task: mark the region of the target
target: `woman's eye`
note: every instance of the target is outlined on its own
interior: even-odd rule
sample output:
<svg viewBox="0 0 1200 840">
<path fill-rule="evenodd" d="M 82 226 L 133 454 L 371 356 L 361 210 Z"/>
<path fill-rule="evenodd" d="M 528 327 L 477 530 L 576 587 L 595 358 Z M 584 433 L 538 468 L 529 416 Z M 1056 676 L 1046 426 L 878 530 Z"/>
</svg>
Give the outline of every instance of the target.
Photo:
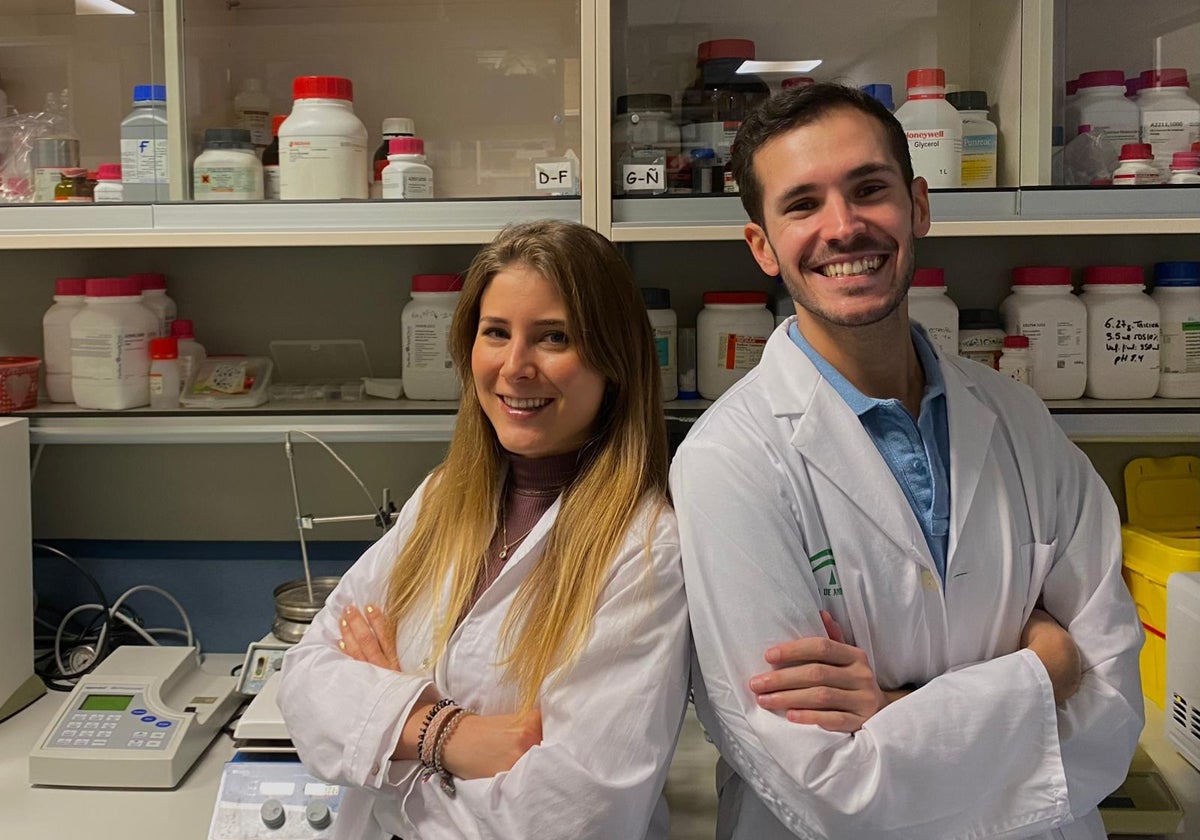
<svg viewBox="0 0 1200 840">
<path fill-rule="evenodd" d="M 569 339 L 566 333 L 561 331 L 552 331 L 544 335 L 544 340 L 556 345 L 565 345 L 569 343 Z"/>
<path fill-rule="evenodd" d="M 487 338 L 504 339 L 507 335 L 506 331 L 499 327 L 491 326 L 483 328 L 480 332 L 480 335 Z"/>
</svg>

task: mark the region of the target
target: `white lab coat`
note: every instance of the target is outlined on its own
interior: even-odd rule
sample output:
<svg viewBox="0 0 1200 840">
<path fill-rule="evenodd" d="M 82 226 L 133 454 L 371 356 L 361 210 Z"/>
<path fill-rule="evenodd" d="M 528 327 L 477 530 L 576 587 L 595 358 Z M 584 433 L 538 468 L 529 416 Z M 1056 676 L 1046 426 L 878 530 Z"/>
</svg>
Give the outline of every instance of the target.
<svg viewBox="0 0 1200 840">
<path fill-rule="evenodd" d="M 1138 666 L 1142 629 L 1121 576 L 1120 520 L 1110 495 L 1084 455 L 1068 441 L 1032 390 L 969 360 L 942 357 L 950 435 L 951 511 L 948 563 L 944 592 L 920 527 L 905 497 L 859 420 L 788 335 L 785 323 L 770 338 L 760 365 L 724 395 L 696 424 L 673 460 L 671 482 L 679 522 L 694 643 L 693 680 L 699 717 L 735 774 L 724 773 L 718 837 L 757 840 L 797 837 L 845 840 L 1028 837 L 1104 838 L 1096 805 L 1123 780 L 1143 723 Z M 828 732 L 759 708 L 747 684 L 751 676 L 769 669 L 763 654 L 772 643 L 824 634 L 818 609 L 829 610 L 854 644 L 866 651 L 881 687 L 923 686 L 880 712 L 855 735 Z M 1039 597 L 1077 643 L 1085 672 L 1078 694 L 1057 709 L 1045 667 L 1018 639 Z"/>
<path fill-rule="evenodd" d="M 664 838 L 667 816 L 661 794 L 687 702 L 688 628 L 675 517 L 664 507 L 652 531 L 650 556 L 645 553 L 651 504 L 644 504 L 616 558 L 598 604 L 591 636 L 575 668 L 560 680 L 548 680 L 539 697 L 544 741 L 527 752 L 510 771 L 483 780 L 456 780 L 457 795 L 451 799 L 436 782 L 421 784 L 416 761 L 389 762 L 403 724 L 423 690 L 432 682 L 440 693 L 481 714 L 513 713 L 517 708 L 517 691 L 497 665 L 500 629 L 517 589 L 539 559 L 562 500 L 556 500 L 455 631 L 446 653 L 430 669 L 431 623 L 426 616 L 403 622 L 396 632 L 402 674 L 353 660 L 338 649 L 339 622 L 344 606 L 383 602 L 389 571 L 414 522 L 424 485 L 405 505 L 395 526 L 349 569 L 304 637 L 286 656 L 278 704 L 303 762 L 316 776 L 348 787 L 334 829 L 337 840 L 402 837 L 406 840 L 463 840 Z"/>
</svg>

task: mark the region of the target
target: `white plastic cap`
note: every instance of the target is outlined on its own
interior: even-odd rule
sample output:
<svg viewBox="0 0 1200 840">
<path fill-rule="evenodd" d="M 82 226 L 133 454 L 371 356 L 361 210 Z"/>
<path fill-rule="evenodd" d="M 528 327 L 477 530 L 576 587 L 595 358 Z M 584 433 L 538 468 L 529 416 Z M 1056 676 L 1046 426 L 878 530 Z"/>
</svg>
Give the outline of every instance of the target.
<svg viewBox="0 0 1200 840">
<path fill-rule="evenodd" d="M 411 118 L 403 117 L 393 117 L 384 119 L 382 123 L 382 134 L 387 135 L 400 135 L 415 136 L 415 123 Z"/>
</svg>

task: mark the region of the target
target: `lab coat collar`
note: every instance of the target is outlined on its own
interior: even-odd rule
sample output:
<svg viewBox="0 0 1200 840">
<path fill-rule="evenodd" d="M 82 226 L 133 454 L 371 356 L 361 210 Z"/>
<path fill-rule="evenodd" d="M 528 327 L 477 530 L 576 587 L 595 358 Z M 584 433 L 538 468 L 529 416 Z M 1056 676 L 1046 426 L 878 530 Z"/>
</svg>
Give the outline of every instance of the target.
<svg viewBox="0 0 1200 840">
<path fill-rule="evenodd" d="M 824 475 L 861 513 L 863 521 L 870 522 L 906 556 L 920 556 L 930 569 L 934 565 L 917 520 L 894 477 L 853 410 L 821 375 L 813 363 L 788 335 L 789 319 L 772 334 L 764 351 L 762 363 L 769 403 L 775 416 L 795 418 L 791 442 L 811 467 Z"/>
<path fill-rule="evenodd" d="M 792 443 L 813 467 L 821 472 L 857 506 L 868 522 L 872 522 L 905 553 L 916 551 L 931 562 L 920 526 L 897 483 L 855 414 L 787 333 L 792 318 L 778 327 L 767 342 L 762 361 L 766 396 L 774 416 L 795 418 Z M 958 367 L 969 362 L 939 358 L 946 396 L 950 444 L 951 529 L 947 562 L 949 568 L 980 481 L 996 421 L 996 414 L 980 400 L 975 384 Z"/>
<path fill-rule="evenodd" d="M 951 525 L 947 556 L 947 571 L 951 568 L 969 511 L 983 474 L 997 420 L 995 412 L 981 400 L 976 384 L 964 374 L 961 366 L 977 364 L 968 360 L 942 358 L 939 365 L 945 380 L 950 451 Z"/>
</svg>

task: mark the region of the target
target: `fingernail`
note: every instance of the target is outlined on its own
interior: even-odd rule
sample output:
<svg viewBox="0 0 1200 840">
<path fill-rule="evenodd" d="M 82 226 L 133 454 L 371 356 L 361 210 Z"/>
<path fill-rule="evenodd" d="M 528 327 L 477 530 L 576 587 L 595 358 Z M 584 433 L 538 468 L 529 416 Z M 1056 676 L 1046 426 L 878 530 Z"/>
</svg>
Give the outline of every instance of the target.
<svg viewBox="0 0 1200 840">
<path fill-rule="evenodd" d="M 749 685 L 752 691 L 759 693 L 763 691 L 766 687 L 765 679 L 759 678 L 752 678 Z"/>
<path fill-rule="evenodd" d="M 345 649 L 345 644 L 344 640 L 339 640 L 338 643 L 339 648 L 343 650 Z"/>
<path fill-rule="evenodd" d="M 365 608 L 366 613 L 371 614 L 375 611 L 373 606 L 369 605 Z"/>
<path fill-rule="evenodd" d="M 347 627 L 348 623 L 346 619 L 342 619 L 341 622 L 341 626 L 343 627 Z"/>
<path fill-rule="evenodd" d="M 775 648 L 769 648 L 765 654 L 765 660 L 773 664 L 779 661 L 780 657 L 780 652 Z"/>
</svg>

